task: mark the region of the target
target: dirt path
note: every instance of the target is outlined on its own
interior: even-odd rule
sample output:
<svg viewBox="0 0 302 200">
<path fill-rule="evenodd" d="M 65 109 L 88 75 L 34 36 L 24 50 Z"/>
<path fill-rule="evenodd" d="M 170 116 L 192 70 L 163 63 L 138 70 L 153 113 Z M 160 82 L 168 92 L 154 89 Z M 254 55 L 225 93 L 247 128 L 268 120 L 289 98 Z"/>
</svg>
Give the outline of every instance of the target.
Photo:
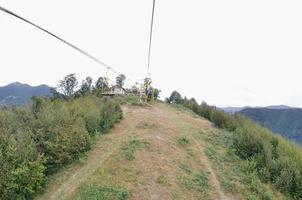
<svg viewBox="0 0 302 200">
<path fill-rule="evenodd" d="M 53 178 L 44 194 L 37 199 L 44 200 L 70 199 L 77 196 L 80 187 L 99 181 L 98 184 L 107 184 L 111 185 L 115 183 L 118 187 L 122 186 L 132 193 L 129 199 L 139 200 L 148 199 L 201 199 L 196 194 L 179 183 L 179 176 L 185 177 L 186 173 L 176 163 L 182 162 L 191 166 L 193 170 L 197 170 L 203 167 L 205 171 L 209 172 L 209 182 L 211 186 L 211 190 L 210 199 L 221 200 L 229 200 L 221 189 L 219 181 L 212 166 L 204 152 L 204 146 L 202 141 L 194 136 L 199 130 L 212 128 L 210 123 L 189 113 L 184 112 L 163 104 L 159 104 L 149 107 L 124 107 L 124 119 L 109 133 L 99 138 L 93 148 L 89 153 L 87 158 L 83 163 L 75 164 L 64 170 Z M 130 162 L 124 160 L 123 156 L 122 147 L 125 142 L 134 138 L 143 141 L 147 141 L 150 145 L 150 149 L 140 150 L 136 153 L 136 159 Z M 183 135 L 187 135 L 192 142 L 190 148 L 194 149 L 198 162 L 192 158 L 188 158 L 188 149 L 179 146 L 178 139 Z M 101 169 L 105 171 L 110 169 L 114 172 L 105 172 L 110 175 L 110 184 L 105 182 L 107 177 L 96 177 L 101 175 L 97 171 Z M 148 122 L 151 127 L 138 128 L 138 125 L 143 122 Z M 133 172 L 136 176 L 124 174 L 125 168 L 129 173 Z M 121 170 L 123 174 L 118 174 Z"/>
<path fill-rule="evenodd" d="M 152 120 L 158 123 L 164 123 L 165 128 L 170 128 L 175 133 L 179 132 L 178 128 L 175 123 L 181 126 L 186 127 L 193 126 L 193 129 L 190 129 L 192 132 L 194 128 L 198 131 L 207 128 L 213 128 L 211 124 L 203 119 L 191 113 L 175 112 L 175 110 L 167 109 L 166 106 L 160 105 L 152 109 L 153 114 L 155 115 L 157 119 Z M 210 162 L 207 157 L 204 153 L 204 145 L 202 145 L 202 141 L 200 141 L 194 137 L 194 134 L 186 134 L 193 142 L 197 146 L 199 154 L 200 159 L 206 169 L 205 170 L 209 172 L 209 179 L 212 187 L 214 191 L 214 195 L 212 195 L 215 200 L 231 200 L 232 198 L 227 197 L 224 192 L 221 188 L 220 183 L 215 172 L 212 167 Z M 161 138 L 160 135 L 156 137 Z M 161 136 L 166 138 L 167 136 Z"/>
<path fill-rule="evenodd" d="M 204 149 L 204 145 L 202 145 L 202 141 L 199 140 L 194 137 L 194 134 L 187 134 L 187 135 L 196 145 L 199 150 L 200 154 L 199 153 L 200 159 L 201 160 L 202 160 L 204 166 L 209 173 L 209 179 L 216 195 L 214 195 L 214 199 L 217 200 L 230 200 L 233 198 L 228 198 L 225 194 L 223 190 L 221 188 L 220 183 L 218 179 L 216 174 L 211 165 L 211 163 L 206 155 L 205 156 Z M 194 114 L 183 114 L 179 117 L 182 119 L 182 123 L 187 123 L 194 127 L 200 130 L 202 130 L 206 128 L 212 128 L 210 123 L 199 117 Z"/>
<path fill-rule="evenodd" d="M 50 184 L 48 190 L 41 196 L 36 199 L 41 200 L 51 200 L 66 199 L 71 196 L 72 193 L 90 176 L 119 148 L 121 144 L 125 139 L 133 130 L 135 125 L 132 122 L 133 119 L 129 116 L 128 109 L 124 107 L 125 118 L 122 122 L 117 125 L 108 135 L 101 136 L 93 147 L 88 156 L 84 164 L 76 164 L 71 166 L 67 169 L 61 173 L 57 174 L 53 179 L 57 179 L 55 182 Z"/>
<path fill-rule="evenodd" d="M 230 199 L 226 197 L 226 196 L 222 190 L 220 186 L 220 182 L 219 182 L 216 174 L 212 168 L 210 163 L 207 157 L 204 153 L 203 149 L 199 141 L 197 140 L 192 136 L 191 137 L 191 138 L 194 142 L 196 144 L 199 146 L 201 154 L 200 156 L 203 161 L 204 164 L 207 170 L 210 174 L 210 180 L 212 183 L 212 187 L 213 185 L 214 190 L 218 195 L 219 196 L 214 199 L 218 200 L 230 200 Z"/>
</svg>

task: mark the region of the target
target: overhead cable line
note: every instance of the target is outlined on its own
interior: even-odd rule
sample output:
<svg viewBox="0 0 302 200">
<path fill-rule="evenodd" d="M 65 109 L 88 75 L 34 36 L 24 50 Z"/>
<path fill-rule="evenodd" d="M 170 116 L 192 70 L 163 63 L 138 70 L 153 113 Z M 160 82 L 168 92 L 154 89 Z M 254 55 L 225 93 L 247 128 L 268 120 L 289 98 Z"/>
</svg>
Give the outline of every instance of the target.
<svg viewBox="0 0 302 200">
<path fill-rule="evenodd" d="M 148 58 L 147 74 L 148 76 L 149 74 L 150 67 L 151 53 L 152 42 L 153 30 L 154 17 L 155 5 L 155 0 L 153 0 L 152 14 L 151 21 L 150 35 L 149 42 Z"/>
<path fill-rule="evenodd" d="M 30 21 L 24 18 L 9 10 L 0 6 L 0 11 L 2 11 L 19 19 L 31 25 L 48 34 L 52 36 L 62 42 L 74 49 L 86 56 L 100 65 L 104 67 L 108 70 L 110 70 L 114 73 L 118 75 L 120 74 L 120 73 L 97 58 L 95 57 L 83 50 L 69 42 L 56 35 L 49 31 Z"/>
</svg>

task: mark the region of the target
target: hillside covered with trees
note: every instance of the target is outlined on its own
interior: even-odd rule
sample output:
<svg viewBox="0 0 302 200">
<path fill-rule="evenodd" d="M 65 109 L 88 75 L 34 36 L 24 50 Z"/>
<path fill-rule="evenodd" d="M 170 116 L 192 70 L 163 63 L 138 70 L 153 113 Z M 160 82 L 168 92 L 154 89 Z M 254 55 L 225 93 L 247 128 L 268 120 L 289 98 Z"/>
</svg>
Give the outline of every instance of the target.
<svg viewBox="0 0 302 200">
<path fill-rule="evenodd" d="M 248 108 L 241 110 L 239 113 L 248 117 L 257 122 L 263 126 L 268 128 L 272 130 L 272 131 L 281 135 L 284 137 L 294 141 L 301 145 L 302 145 L 302 109 L 295 108 L 281 109 L 258 108 Z"/>
<path fill-rule="evenodd" d="M 51 95 L 50 87 L 46 85 L 33 86 L 27 85 L 29 84 L 24 84 L 17 82 L 4 86 L 0 88 L 0 106 L 6 106 L 21 105 L 25 105 L 30 102 L 32 96 L 45 96 L 50 97 Z"/>
</svg>

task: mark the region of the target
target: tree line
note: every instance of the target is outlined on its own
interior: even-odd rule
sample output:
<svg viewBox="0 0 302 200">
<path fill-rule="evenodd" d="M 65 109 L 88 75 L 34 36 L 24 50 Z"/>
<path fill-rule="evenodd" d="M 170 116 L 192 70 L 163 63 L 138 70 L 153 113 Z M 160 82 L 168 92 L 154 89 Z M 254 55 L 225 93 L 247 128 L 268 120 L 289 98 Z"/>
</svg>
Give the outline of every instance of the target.
<svg viewBox="0 0 302 200">
<path fill-rule="evenodd" d="M 228 130 L 229 132 L 233 133 L 231 149 L 235 151 L 236 155 L 243 160 L 248 160 L 255 164 L 255 167 L 258 175 L 262 181 L 272 183 L 273 186 L 293 199 L 302 199 L 302 149 L 298 145 L 275 134 L 267 128 L 262 127 L 249 119 L 238 114 L 232 115 L 221 110 L 204 102 L 198 104 L 194 98 L 188 99 L 181 96 L 179 92 L 175 91 L 165 100 L 168 103 L 181 105 L 189 109 L 212 122 L 216 127 Z"/>
<path fill-rule="evenodd" d="M 73 98 L 77 98 L 91 93 L 99 95 L 110 88 L 109 80 L 105 77 L 99 77 L 93 86 L 93 79 L 89 76 L 84 79 L 80 85 L 77 79 L 75 74 L 74 73 L 66 76 L 61 80 L 59 82 L 58 87 L 54 88 L 51 88 L 51 93 L 53 94 L 53 98 L 59 98 L 67 100 L 68 99 Z M 121 74 L 116 77 L 115 84 L 115 86 L 119 88 L 123 88 L 124 85 L 126 80 L 126 76 L 123 74 Z M 76 89 L 79 87 L 78 91 Z"/>
<path fill-rule="evenodd" d="M 110 90 L 110 86 L 109 81 L 107 77 L 99 77 L 93 86 L 93 79 L 89 76 L 84 79 L 80 85 L 77 79 L 75 74 L 69 74 L 61 80 L 56 88 L 51 88 L 51 92 L 54 99 L 63 99 L 67 100 L 73 98 L 78 98 L 85 95 L 89 94 L 93 94 L 98 96 L 102 96 L 105 92 Z M 158 89 L 151 86 L 151 78 L 145 78 L 141 86 L 137 82 L 130 88 L 125 89 L 124 87 L 126 80 L 126 76 L 123 74 L 119 74 L 115 79 L 115 87 L 122 89 L 129 94 L 134 95 L 140 95 L 143 91 L 149 101 L 152 99 L 157 100 L 161 91 Z M 78 91 L 76 89 L 79 87 Z"/>
</svg>

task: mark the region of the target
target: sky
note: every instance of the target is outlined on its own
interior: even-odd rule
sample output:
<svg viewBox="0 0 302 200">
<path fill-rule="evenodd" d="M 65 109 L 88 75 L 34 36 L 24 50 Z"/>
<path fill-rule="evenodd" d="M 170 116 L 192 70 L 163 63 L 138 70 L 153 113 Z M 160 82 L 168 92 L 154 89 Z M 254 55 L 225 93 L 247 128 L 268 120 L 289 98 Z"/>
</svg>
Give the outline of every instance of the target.
<svg viewBox="0 0 302 200">
<path fill-rule="evenodd" d="M 184 96 L 193 97 L 199 102 L 203 101 L 219 106 L 262 106 L 283 104 L 293 106 L 302 107 L 302 11 L 302 0 L 255 0 L 251 1 L 239 0 L 215 0 L 211 1 L 199 0 L 156 0 L 154 26 L 150 72 L 154 86 L 162 89 L 161 98 L 167 97 L 174 89 L 178 91 Z M 129 78 L 128 85 L 146 76 L 147 66 L 148 44 L 152 5 L 152 0 L 63 0 L 29 0 L 25 1 L 15 0 L 0 0 L 0 5 L 47 29 L 88 52 L 119 72 L 123 73 Z M 17 81 L 33 85 L 46 84 L 54 86 L 67 74 L 76 73 L 78 79 L 82 81 L 86 76 L 97 77 L 106 75 L 106 69 L 71 48 L 31 26 L 0 11 L 0 86 Z M 109 77 L 114 80 L 115 74 L 108 72 Z"/>
</svg>

